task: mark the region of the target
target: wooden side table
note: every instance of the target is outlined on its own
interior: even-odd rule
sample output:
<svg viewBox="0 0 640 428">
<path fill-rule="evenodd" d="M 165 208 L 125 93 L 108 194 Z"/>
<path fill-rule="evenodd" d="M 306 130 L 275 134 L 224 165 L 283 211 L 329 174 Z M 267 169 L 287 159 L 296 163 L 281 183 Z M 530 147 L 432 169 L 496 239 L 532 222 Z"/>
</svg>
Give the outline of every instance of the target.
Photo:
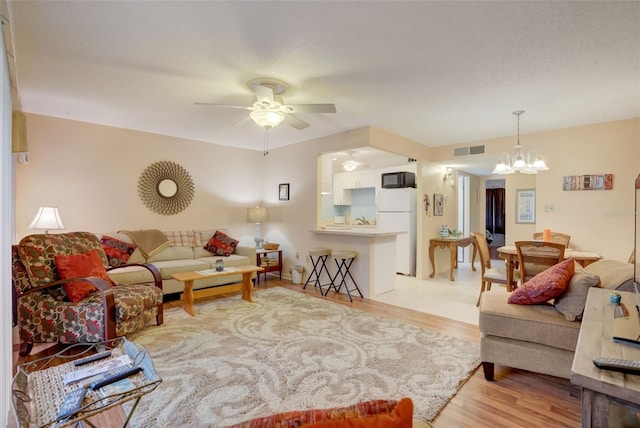
<svg viewBox="0 0 640 428">
<path fill-rule="evenodd" d="M 604 357 L 640 360 L 640 348 L 634 345 L 614 342 L 612 336 L 614 313 L 614 305 L 608 300 L 611 290 L 592 287 L 589 291 L 571 371 L 571 382 L 581 387 L 582 413 L 582 427 L 596 428 L 605 427 L 638 426 L 637 415 L 640 411 L 640 376 L 599 369 L 593 363 L 593 358 Z M 637 316 L 635 294 L 628 292 L 620 292 L 622 300 L 632 316 Z M 635 422 L 631 425 L 628 421 Z"/>
<path fill-rule="evenodd" d="M 477 249 L 475 239 L 472 235 L 468 237 L 450 238 L 438 238 L 430 239 L 429 255 L 432 269 L 432 273 L 428 276 L 432 279 L 435 275 L 435 269 L 434 252 L 436 247 L 445 248 L 449 248 L 450 252 L 450 281 L 455 281 L 454 275 L 454 271 L 457 267 L 457 247 L 465 247 L 469 245 L 473 245 L 472 259 L 471 263 L 472 271 L 476 270 L 474 265 Z"/>
<path fill-rule="evenodd" d="M 258 285 L 260 281 L 260 273 L 264 274 L 265 283 L 267 279 L 267 273 L 275 271 L 279 272 L 279 278 L 282 279 L 282 250 L 270 250 L 260 249 L 256 250 L 257 266 L 263 268 L 263 271 L 257 273 L 256 285 Z M 269 257 L 270 254 L 275 254 L 275 257 Z"/>
</svg>

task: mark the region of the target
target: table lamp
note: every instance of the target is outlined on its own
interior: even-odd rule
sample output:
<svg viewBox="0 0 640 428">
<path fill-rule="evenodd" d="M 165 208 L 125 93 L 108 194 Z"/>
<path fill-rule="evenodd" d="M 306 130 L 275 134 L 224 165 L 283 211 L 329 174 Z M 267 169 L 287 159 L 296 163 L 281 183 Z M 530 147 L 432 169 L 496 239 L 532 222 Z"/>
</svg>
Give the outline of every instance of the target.
<svg viewBox="0 0 640 428">
<path fill-rule="evenodd" d="M 264 207 L 256 206 L 257 207 L 247 208 L 247 221 L 256 224 L 256 233 L 255 235 L 256 249 L 261 249 L 264 247 L 262 245 L 261 228 L 260 224 L 268 221 L 268 209 Z"/>
<path fill-rule="evenodd" d="M 51 230 L 60 230 L 65 228 L 61 220 L 59 212 L 57 207 L 48 207 L 40 207 L 36 215 L 31 223 L 28 227 L 28 229 L 44 229 L 46 234 Z"/>
</svg>

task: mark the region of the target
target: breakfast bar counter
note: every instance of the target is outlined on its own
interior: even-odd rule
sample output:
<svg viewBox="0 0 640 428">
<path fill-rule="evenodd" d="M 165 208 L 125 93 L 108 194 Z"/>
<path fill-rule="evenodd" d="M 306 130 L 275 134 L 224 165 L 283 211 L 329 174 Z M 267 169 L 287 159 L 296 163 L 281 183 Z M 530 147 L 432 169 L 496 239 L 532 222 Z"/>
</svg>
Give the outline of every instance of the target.
<svg viewBox="0 0 640 428">
<path fill-rule="evenodd" d="M 357 257 L 352 266 L 351 272 L 365 298 L 371 298 L 388 291 L 393 290 L 396 277 L 396 239 L 399 234 L 408 233 L 403 231 L 354 226 L 352 227 L 331 227 L 311 229 L 318 236 L 314 240 L 316 247 L 323 247 L 335 251 L 351 250 L 357 252 Z M 336 267 L 333 262 L 328 266 L 331 273 L 335 275 Z"/>
</svg>

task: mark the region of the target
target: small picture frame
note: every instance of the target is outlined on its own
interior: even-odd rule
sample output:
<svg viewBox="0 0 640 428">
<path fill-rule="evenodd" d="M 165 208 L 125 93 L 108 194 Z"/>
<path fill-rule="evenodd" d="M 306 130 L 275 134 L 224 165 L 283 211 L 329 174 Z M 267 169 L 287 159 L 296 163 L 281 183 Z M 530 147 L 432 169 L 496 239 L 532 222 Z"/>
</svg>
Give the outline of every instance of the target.
<svg viewBox="0 0 640 428">
<path fill-rule="evenodd" d="M 289 183 L 281 183 L 283 184 L 279 184 L 279 200 L 282 201 L 288 201 L 290 197 L 290 187 Z"/>
<path fill-rule="evenodd" d="M 521 224 L 535 224 L 535 214 L 536 210 L 535 197 L 536 189 L 518 189 L 516 192 L 516 223 Z"/>
<path fill-rule="evenodd" d="M 443 216 L 444 199 L 444 195 L 436 193 L 435 195 L 434 193 L 433 215 L 436 216 Z"/>
</svg>

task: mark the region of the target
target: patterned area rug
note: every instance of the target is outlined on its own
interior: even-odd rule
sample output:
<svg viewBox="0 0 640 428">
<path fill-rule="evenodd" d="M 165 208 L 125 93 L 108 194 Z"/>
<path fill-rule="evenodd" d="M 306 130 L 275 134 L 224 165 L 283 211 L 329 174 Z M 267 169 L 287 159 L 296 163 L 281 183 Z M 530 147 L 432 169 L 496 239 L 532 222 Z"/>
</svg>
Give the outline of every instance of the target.
<svg viewBox="0 0 640 428">
<path fill-rule="evenodd" d="M 343 406 L 370 399 L 400 399 L 406 396 L 414 400 L 414 418 L 431 421 L 479 365 L 479 345 L 353 309 L 349 307 L 281 288 L 255 291 L 253 304 L 235 297 L 196 304 L 196 317 L 191 317 L 180 308 L 166 310 L 162 327 L 150 327 L 128 338 L 147 348 L 163 381 L 156 390 L 142 399 L 131 420 L 134 427 L 172 427 L 176 426 L 219 427 L 283 411 Z"/>
</svg>

